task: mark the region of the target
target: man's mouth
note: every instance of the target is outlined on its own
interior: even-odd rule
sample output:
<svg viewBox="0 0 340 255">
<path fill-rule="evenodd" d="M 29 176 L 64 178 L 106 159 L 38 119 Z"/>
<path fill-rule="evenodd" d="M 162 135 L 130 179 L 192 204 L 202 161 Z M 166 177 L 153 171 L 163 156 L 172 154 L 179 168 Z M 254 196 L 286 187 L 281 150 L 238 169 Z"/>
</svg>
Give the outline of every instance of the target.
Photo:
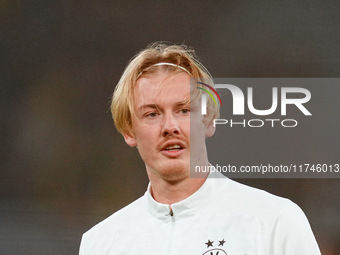
<svg viewBox="0 0 340 255">
<path fill-rule="evenodd" d="M 162 147 L 161 152 L 164 156 L 172 158 L 176 158 L 180 156 L 184 153 L 186 146 L 185 148 L 185 144 L 180 141 L 170 141 L 172 142 L 168 142 Z"/>
<path fill-rule="evenodd" d="M 168 151 L 173 151 L 182 149 L 183 148 L 179 145 L 171 145 L 167 147 L 164 149 Z"/>
</svg>

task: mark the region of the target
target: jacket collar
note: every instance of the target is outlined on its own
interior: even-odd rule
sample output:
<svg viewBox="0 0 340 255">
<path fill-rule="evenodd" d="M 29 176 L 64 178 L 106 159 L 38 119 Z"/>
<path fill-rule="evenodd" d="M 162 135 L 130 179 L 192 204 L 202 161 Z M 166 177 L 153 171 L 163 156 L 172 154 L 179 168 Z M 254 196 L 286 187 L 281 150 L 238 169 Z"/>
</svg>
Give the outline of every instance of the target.
<svg viewBox="0 0 340 255">
<path fill-rule="evenodd" d="M 184 218 L 192 216 L 194 214 L 198 213 L 199 210 L 208 205 L 211 200 L 213 194 L 218 194 L 217 191 L 219 185 L 219 181 L 221 178 L 228 179 L 221 174 L 218 173 L 214 174 L 210 174 L 201 187 L 194 193 L 185 199 L 176 203 L 169 205 L 160 203 L 154 200 L 150 191 L 151 185 L 149 182 L 148 188 L 144 196 L 146 197 L 147 205 L 149 212 L 155 217 L 161 220 L 170 221 L 176 219 Z M 170 215 L 172 211 L 172 216 Z M 225 179 L 224 182 L 225 185 Z"/>
</svg>

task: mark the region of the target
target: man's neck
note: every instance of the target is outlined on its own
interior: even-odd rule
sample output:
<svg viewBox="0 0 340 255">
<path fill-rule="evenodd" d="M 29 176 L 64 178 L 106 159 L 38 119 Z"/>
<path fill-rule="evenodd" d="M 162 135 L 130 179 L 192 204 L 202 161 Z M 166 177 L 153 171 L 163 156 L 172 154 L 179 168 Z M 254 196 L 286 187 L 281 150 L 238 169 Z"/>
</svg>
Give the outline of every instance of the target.
<svg viewBox="0 0 340 255">
<path fill-rule="evenodd" d="M 176 203 L 185 199 L 190 196 L 198 190 L 204 183 L 206 179 L 208 174 L 202 178 L 192 178 L 188 177 L 181 180 L 169 181 L 153 176 L 148 175 L 151 183 L 151 188 L 150 190 L 151 194 L 156 201 L 160 203 L 167 204 L 172 205 L 170 204 Z"/>
</svg>

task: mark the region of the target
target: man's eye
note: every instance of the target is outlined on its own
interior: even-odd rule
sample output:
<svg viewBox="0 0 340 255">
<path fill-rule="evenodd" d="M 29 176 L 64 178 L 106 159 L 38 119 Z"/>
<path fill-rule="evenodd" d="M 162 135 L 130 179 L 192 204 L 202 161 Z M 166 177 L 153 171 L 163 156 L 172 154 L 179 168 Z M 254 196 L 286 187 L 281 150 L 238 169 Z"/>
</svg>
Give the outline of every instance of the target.
<svg viewBox="0 0 340 255">
<path fill-rule="evenodd" d="M 148 117 L 153 118 L 157 117 L 158 114 L 155 112 L 151 112 L 153 113 L 149 113 L 145 116 Z"/>
<path fill-rule="evenodd" d="M 190 113 L 190 109 L 181 109 L 181 113 L 183 114 L 187 114 Z"/>
</svg>

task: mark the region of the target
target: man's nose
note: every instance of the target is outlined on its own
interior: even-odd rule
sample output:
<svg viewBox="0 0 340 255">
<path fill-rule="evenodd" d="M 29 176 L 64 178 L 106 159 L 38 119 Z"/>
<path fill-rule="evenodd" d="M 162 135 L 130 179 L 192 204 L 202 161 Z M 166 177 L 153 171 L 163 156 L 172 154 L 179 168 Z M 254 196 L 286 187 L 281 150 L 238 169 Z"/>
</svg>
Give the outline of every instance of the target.
<svg viewBox="0 0 340 255">
<path fill-rule="evenodd" d="M 167 136 L 178 135 L 180 132 L 179 124 L 177 118 L 171 113 L 167 114 L 165 114 L 163 120 L 162 134 L 163 136 Z"/>
</svg>

